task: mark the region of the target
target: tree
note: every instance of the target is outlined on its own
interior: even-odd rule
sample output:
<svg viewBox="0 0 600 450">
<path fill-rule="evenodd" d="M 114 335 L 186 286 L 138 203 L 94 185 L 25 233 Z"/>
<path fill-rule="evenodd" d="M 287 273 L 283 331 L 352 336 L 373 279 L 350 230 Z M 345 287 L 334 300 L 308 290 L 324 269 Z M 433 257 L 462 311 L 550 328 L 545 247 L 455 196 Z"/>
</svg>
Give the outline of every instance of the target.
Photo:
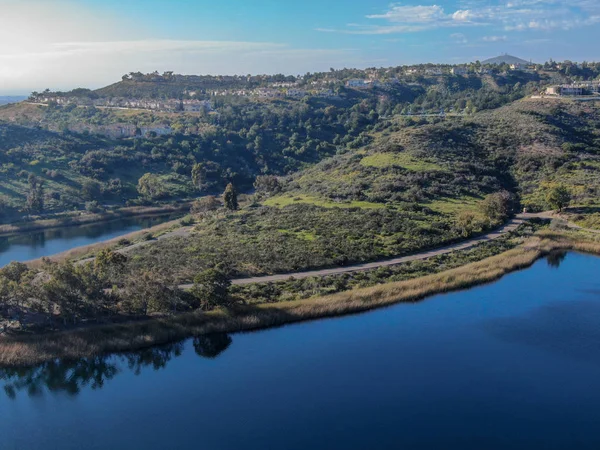
<svg viewBox="0 0 600 450">
<path fill-rule="evenodd" d="M 0 220 L 2 220 L 7 213 L 8 209 L 8 203 L 5 197 L 1 196 L 0 197 Z"/>
<path fill-rule="evenodd" d="M 43 211 L 44 205 L 44 196 L 43 181 L 40 181 L 34 174 L 30 174 L 28 178 L 28 182 L 29 186 L 27 197 L 27 210 L 31 213 L 39 213 Z"/>
<path fill-rule="evenodd" d="M 213 196 L 205 196 L 195 201 L 192 205 L 190 212 L 194 214 L 203 213 L 207 212 L 214 211 L 221 207 L 221 204 L 217 198 Z"/>
<path fill-rule="evenodd" d="M 194 285 L 192 289 L 192 294 L 199 300 L 201 308 L 205 310 L 211 309 L 215 307 L 226 305 L 229 301 L 229 291 L 231 282 L 225 273 L 219 269 L 214 268 L 203 271 L 194 278 Z"/>
<path fill-rule="evenodd" d="M 233 211 L 237 210 L 239 207 L 237 195 L 238 195 L 236 190 L 232 183 L 229 183 L 226 188 L 223 195 L 224 203 L 226 208 Z"/>
<path fill-rule="evenodd" d="M 472 234 L 476 227 L 476 218 L 475 214 L 471 211 L 462 211 L 458 216 L 456 222 L 456 227 L 463 237 L 467 237 Z"/>
<path fill-rule="evenodd" d="M 165 188 L 163 183 L 158 176 L 150 173 L 146 173 L 139 179 L 137 189 L 140 195 L 149 199 L 154 199 L 159 198 L 165 195 Z"/>
<path fill-rule="evenodd" d="M 84 199 L 91 201 L 97 200 L 101 197 L 102 193 L 102 186 L 96 181 L 91 180 L 87 180 L 82 183 L 81 189 L 81 193 Z"/>
<path fill-rule="evenodd" d="M 213 188 L 218 183 L 221 181 L 221 168 L 218 163 L 211 161 L 194 164 L 192 168 L 192 182 L 195 188 L 199 191 L 205 191 Z"/>
<path fill-rule="evenodd" d="M 254 183 L 255 190 L 259 193 L 271 194 L 275 194 L 281 191 L 281 186 L 277 177 L 270 175 L 257 176 L 257 177 Z"/>
<path fill-rule="evenodd" d="M 192 180 L 194 187 L 195 187 L 199 190 L 201 190 L 204 183 L 205 173 L 204 167 L 202 163 L 196 163 L 192 168 Z"/>
<path fill-rule="evenodd" d="M 45 260 L 44 270 L 50 278 L 43 282 L 43 294 L 47 309 L 50 313 L 58 308 L 59 314 L 65 324 L 70 323 L 74 324 L 83 319 L 93 317 L 101 313 L 107 308 L 109 301 L 109 295 L 105 293 L 102 281 L 95 272 L 91 264 L 75 264 L 68 262 L 55 263 Z"/>
<path fill-rule="evenodd" d="M 548 204 L 551 208 L 556 209 L 560 212 L 571 203 L 571 195 L 569 191 L 565 186 L 561 184 L 553 187 L 548 191 L 546 196 L 546 200 Z"/>
<path fill-rule="evenodd" d="M 113 282 L 124 269 L 127 261 L 127 257 L 121 253 L 113 251 L 109 249 L 104 249 L 97 254 L 94 263 L 94 269 L 96 273 L 100 278 L 109 282 Z"/>
<path fill-rule="evenodd" d="M 481 212 L 492 222 L 499 222 L 507 218 L 511 211 L 511 194 L 505 190 L 488 195 L 481 204 Z"/>
<path fill-rule="evenodd" d="M 33 276 L 33 272 L 24 264 L 17 262 L 12 262 L 0 270 L 0 317 L 10 318 L 7 313 L 10 313 L 11 318 L 15 318 L 21 325 L 26 303 L 31 297 L 31 286 L 29 282 Z"/>
<path fill-rule="evenodd" d="M 130 277 L 120 295 L 123 300 L 123 304 L 130 312 L 138 314 L 147 315 L 154 313 L 173 311 L 177 311 L 180 307 L 185 306 L 182 297 L 182 293 L 174 284 L 170 279 L 163 276 L 156 272 L 149 271 L 141 273 L 134 274 Z"/>
</svg>

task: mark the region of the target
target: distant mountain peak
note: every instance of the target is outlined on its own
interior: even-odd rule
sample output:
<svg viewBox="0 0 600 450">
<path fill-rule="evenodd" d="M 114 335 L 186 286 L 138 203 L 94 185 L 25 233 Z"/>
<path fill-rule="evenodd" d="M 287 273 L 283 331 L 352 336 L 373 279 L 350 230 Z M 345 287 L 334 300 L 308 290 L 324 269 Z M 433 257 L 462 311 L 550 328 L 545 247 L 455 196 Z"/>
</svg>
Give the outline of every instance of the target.
<svg viewBox="0 0 600 450">
<path fill-rule="evenodd" d="M 522 64 L 522 65 L 526 64 L 530 64 L 530 62 L 526 60 L 507 54 L 504 54 L 497 57 L 491 58 L 481 62 L 484 64 Z"/>
</svg>

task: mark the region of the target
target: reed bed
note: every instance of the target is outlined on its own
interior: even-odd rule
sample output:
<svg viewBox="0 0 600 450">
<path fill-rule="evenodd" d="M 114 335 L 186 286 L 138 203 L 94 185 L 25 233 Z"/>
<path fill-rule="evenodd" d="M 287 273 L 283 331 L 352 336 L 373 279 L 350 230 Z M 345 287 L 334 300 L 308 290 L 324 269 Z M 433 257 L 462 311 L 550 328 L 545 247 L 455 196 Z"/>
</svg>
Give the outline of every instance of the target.
<svg viewBox="0 0 600 450">
<path fill-rule="evenodd" d="M 573 250 L 600 255 L 600 242 L 594 238 L 587 239 L 584 234 L 543 232 L 516 248 L 495 256 L 440 273 L 406 281 L 391 283 L 304 300 L 252 306 L 238 306 L 231 309 L 181 314 L 173 317 L 93 327 L 65 332 L 35 336 L 7 337 L 0 340 L 0 366 L 26 366 L 57 358 L 73 359 L 106 353 L 129 351 L 167 343 L 192 336 L 217 332 L 233 332 L 254 330 L 314 319 L 351 314 L 404 302 L 417 302 L 431 295 L 459 290 L 494 281 L 511 272 L 528 267 L 541 257 L 554 250 Z"/>
</svg>

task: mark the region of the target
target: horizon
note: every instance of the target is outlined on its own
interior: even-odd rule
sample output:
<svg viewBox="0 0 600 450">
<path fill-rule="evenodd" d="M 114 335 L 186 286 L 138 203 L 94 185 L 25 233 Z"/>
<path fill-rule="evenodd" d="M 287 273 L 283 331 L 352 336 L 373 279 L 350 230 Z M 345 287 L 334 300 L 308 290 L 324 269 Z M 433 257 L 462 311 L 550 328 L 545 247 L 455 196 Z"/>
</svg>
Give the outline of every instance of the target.
<svg viewBox="0 0 600 450">
<path fill-rule="evenodd" d="M 468 0 L 419 1 L 392 3 L 386 0 L 375 0 L 367 5 L 356 1 L 333 0 L 326 5 L 309 0 L 301 5 L 285 5 L 267 0 L 240 1 L 231 0 L 215 6 L 204 0 L 193 2 L 185 0 L 132 0 L 124 4 L 115 0 L 60 0 L 52 3 L 36 0 L 0 0 L 0 95 L 21 95 L 46 89 L 66 91 L 78 87 L 95 89 L 118 81 L 123 74 L 133 72 L 173 71 L 184 74 L 227 75 L 280 73 L 292 75 L 346 68 L 389 67 L 425 63 L 456 64 L 488 59 L 497 55 L 510 54 L 529 61 L 567 60 L 580 61 L 598 59 L 593 44 L 600 35 L 600 6 L 589 0 L 494 0 L 484 5 Z"/>
</svg>

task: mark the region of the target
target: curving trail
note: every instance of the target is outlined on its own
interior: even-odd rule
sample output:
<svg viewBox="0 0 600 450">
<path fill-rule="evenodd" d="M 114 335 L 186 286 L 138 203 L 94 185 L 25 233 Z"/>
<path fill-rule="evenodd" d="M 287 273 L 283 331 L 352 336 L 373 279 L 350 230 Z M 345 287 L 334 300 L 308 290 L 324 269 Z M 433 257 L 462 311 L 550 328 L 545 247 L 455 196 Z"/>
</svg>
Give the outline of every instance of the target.
<svg viewBox="0 0 600 450">
<path fill-rule="evenodd" d="M 431 257 L 450 253 L 455 251 L 467 249 L 475 246 L 481 243 L 497 239 L 509 232 L 514 230 L 520 225 L 530 219 L 535 218 L 551 219 L 556 217 L 551 213 L 545 212 L 543 213 L 527 213 L 519 214 L 500 228 L 490 233 L 460 242 L 435 249 L 421 252 L 415 254 L 367 263 L 356 264 L 356 265 L 298 272 L 257 277 L 236 279 L 232 280 L 232 284 L 241 285 L 282 281 L 285 281 L 292 277 L 296 279 L 301 279 L 311 277 L 317 277 L 362 271 L 383 267 L 391 266 L 407 262 L 426 259 Z M 192 288 L 193 284 L 184 284 L 179 286 L 181 289 L 188 290 Z M 569 227 L 576 227 L 570 223 Z"/>
</svg>

